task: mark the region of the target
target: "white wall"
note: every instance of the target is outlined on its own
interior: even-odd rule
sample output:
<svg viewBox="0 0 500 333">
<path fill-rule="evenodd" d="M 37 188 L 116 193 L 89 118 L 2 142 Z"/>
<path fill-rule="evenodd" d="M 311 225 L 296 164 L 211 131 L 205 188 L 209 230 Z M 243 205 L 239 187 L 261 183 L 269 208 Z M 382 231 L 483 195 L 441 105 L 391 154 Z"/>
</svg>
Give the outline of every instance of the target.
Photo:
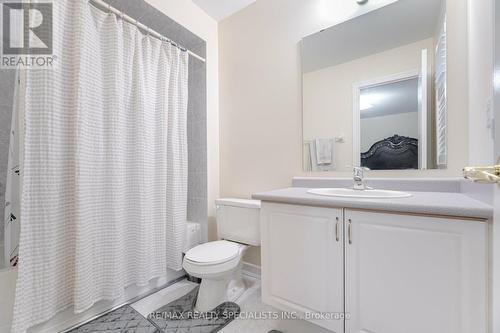
<svg viewBox="0 0 500 333">
<path fill-rule="evenodd" d="M 219 188 L 220 184 L 219 173 L 219 64 L 218 60 L 219 56 L 219 47 L 218 24 L 215 20 L 210 17 L 190 0 L 145 0 L 150 4 L 206 41 L 207 45 L 207 54 L 206 58 L 207 72 L 207 123 L 208 173 L 208 204 L 209 228 L 213 236 L 214 219 L 215 213 L 214 200 L 219 197 Z"/>
<path fill-rule="evenodd" d="M 487 114 L 488 104 L 492 108 L 493 88 L 493 28 L 492 30 L 494 13 L 492 0 L 468 0 L 468 38 L 469 48 L 468 52 L 469 69 L 468 73 L 469 77 L 469 110 L 471 110 L 469 117 L 469 164 L 474 165 L 489 165 L 493 162 L 493 139 L 490 132 L 487 128 L 487 124 L 488 118 Z"/>
<path fill-rule="evenodd" d="M 302 80 L 299 42 L 303 37 L 351 17 L 361 11 L 366 11 L 391 1 L 373 0 L 360 8 L 355 1 L 335 0 L 257 0 L 254 4 L 219 23 L 220 60 L 221 174 L 221 196 L 249 197 L 255 192 L 289 186 L 293 176 L 308 175 L 302 171 Z M 450 161 L 448 170 L 410 171 L 384 171 L 369 173 L 369 176 L 459 176 L 463 167 L 468 163 L 467 88 L 467 27 L 467 0 L 448 0 L 448 40 L 449 60 L 448 84 L 449 110 L 449 152 Z M 254 250 L 248 259 L 255 263 L 259 262 L 258 252 Z M 324 173 L 328 176 L 350 176 L 350 173 Z"/>
<path fill-rule="evenodd" d="M 403 113 L 365 118 L 362 118 L 360 123 L 361 133 L 361 152 L 363 153 L 368 151 L 373 144 L 379 141 L 392 136 L 396 134 L 401 136 L 405 136 L 418 139 L 419 135 L 418 127 L 419 121 L 419 116 L 418 112 L 407 112 Z"/>
</svg>

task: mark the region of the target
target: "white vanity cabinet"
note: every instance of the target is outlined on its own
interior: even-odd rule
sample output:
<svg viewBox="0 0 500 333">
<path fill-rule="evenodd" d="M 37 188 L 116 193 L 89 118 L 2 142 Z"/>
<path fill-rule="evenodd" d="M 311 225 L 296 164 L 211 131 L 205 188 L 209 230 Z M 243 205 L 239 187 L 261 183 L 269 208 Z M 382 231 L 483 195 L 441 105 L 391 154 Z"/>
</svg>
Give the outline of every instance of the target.
<svg viewBox="0 0 500 333">
<path fill-rule="evenodd" d="M 337 314 L 342 317 L 344 311 L 343 264 L 344 249 L 343 244 L 343 233 L 342 210 L 336 209 L 309 207 L 267 203 L 263 202 L 261 210 L 262 274 L 262 290 L 264 302 L 277 308 L 291 313 L 310 314 L 315 313 L 322 314 Z M 344 332 L 344 322 L 341 318 L 330 320 L 309 320 L 336 333 Z"/>
<path fill-rule="evenodd" d="M 364 333 L 368 332 L 387 333 L 487 333 L 486 289 L 487 283 L 487 224 L 477 221 L 420 216 L 345 210 L 345 222 L 347 227 L 345 253 L 345 289 L 346 297 L 345 310 L 351 319 L 345 321 L 346 333 Z"/>
<path fill-rule="evenodd" d="M 262 277 L 263 301 L 281 310 L 303 313 L 316 313 L 322 318 L 311 321 L 334 332 L 361 333 L 487 333 L 487 266 L 487 225 L 484 221 L 463 219 L 301 206 L 263 202 L 261 211 L 262 253 Z M 345 313 L 345 320 L 330 319 L 328 314 Z"/>
</svg>

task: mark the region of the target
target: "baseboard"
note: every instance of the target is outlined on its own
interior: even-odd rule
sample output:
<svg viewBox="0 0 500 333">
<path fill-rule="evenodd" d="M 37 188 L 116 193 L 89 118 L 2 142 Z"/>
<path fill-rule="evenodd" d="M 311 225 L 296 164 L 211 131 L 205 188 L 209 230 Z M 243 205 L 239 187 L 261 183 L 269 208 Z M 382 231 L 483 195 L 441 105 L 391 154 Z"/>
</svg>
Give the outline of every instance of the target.
<svg viewBox="0 0 500 333">
<path fill-rule="evenodd" d="M 242 271 L 243 274 L 257 279 L 261 279 L 261 267 L 257 265 L 245 262 L 243 262 L 243 266 Z"/>
</svg>

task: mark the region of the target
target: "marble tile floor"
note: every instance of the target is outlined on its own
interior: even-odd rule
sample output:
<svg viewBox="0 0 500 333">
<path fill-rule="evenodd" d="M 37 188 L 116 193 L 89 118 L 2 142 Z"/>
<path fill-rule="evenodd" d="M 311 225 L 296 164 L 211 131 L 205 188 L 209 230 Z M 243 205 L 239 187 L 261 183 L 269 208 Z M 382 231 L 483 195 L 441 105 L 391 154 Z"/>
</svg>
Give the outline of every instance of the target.
<svg viewBox="0 0 500 333">
<path fill-rule="evenodd" d="M 198 287 L 198 284 L 185 280 L 181 280 L 181 281 L 174 284 L 155 293 L 136 302 L 131 304 L 131 307 L 143 316 L 147 318 L 150 314 L 154 312 L 164 306 L 188 294 L 196 288 Z"/>
<path fill-rule="evenodd" d="M 163 332 L 172 333 L 202 333 L 209 332 L 234 333 L 328 333 L 328 331 L 302 320 L 276 319 L 262 316 L 261 314 L 281 314 L 281 312 L 272 307 L 262 303 L 261 296 L 260 280 L 251 277 L 245 276 L 244 280 L 248 288 L 236 301 L 240 308 L 241 314 L 226 326 L 221 325 L 216 327 L 212 325 L 183 326 L 180 322 L 175 327 L 167 325 L 165 321 L 157 320 L 148 321 L 146 318 L 152 314 L 164 312 L 167 306 L 178 300 L 174 305 L 178 311 L 187 308 L 194 303 L 194 296 L 197 292 L 198 284 L 183 280 L 159 291 L 130 305 L 114 311 L 70 332 L 73 333 L 89 333 L 93 332 L 118 333 L 159 333 Z"/>
<path fill-rule="evenodd" d="M 183 280 L 133 304 L 120 307 L 73 330 L 69 333 L 183 333 L 213 333 L 218 331 L 239 315 L 240 307 L 236 303 L 226 302 L 220 305 L 211 312 L 201 314 L 193 310 L 198 292 L 198 285 Z"/>
<path fill-rule="evenodd" d="M 240 314 L 240 307 L 236 303 L 228 302 L 224 302 L 208 313 L 200 313 L 193 310 L 195 306 L 198 291 L 197 287 L 180 298 L 156 310 L 148 316 L 149 320 L 164 333 L 181 333 L 185 332 L 202 333 L 210 333 L 217 332 Z"/>
<path fill-rule="evenodd" d="M 127 304 L 111 312 L 77 328 L 68 333 L 92 333 L 96 332 L 103 333 L 120 333 L 124 332 L 135 333 L 158 333 L 162 332 L 159 330 L 150 322 L 135 310 Z"/>
<path fill-rule="evenodd" d="M 245 277 L 245 282 L 251 285 L 245 294 L 235 302 L 241 307 L 241 315 L 218 332 L 221 333 L 331 333 L 331 332 L 316 325 L 302 320 L 280 319 L 269 318 L 269 313 L 283 317 L 282 312 L 268 305 L 262 303 L 261 296 L 260 280 Z M 262 318 L 267 315 L 268 318 Z"/>
</svg>

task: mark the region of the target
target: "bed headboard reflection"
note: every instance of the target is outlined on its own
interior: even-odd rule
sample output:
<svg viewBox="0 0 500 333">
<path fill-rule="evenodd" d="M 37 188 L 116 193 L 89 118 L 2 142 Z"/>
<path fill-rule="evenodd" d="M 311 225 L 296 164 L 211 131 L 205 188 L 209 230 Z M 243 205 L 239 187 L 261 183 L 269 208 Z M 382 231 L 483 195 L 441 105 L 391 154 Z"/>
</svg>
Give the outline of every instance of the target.
<svg viewBox="0 0 500 333">
<path fill-rule="evenodd" d="M 366 152 L 361 154 L 361 166 L 366 167 L 372 170 L 391 170 L 414 169 L 418 169 L 418 139 L 396 135 L 377 142 Z"/>
</svg>

